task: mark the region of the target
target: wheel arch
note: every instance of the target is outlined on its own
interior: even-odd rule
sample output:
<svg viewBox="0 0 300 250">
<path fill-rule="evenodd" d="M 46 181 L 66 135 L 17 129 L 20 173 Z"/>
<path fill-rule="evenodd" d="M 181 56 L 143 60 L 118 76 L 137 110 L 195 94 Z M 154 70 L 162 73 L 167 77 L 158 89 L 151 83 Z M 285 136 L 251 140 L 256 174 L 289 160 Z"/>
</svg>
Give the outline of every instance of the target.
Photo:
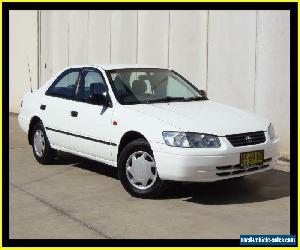
<svg viewBox="0 0 300 250">
<path fill-rule="evenodd" d="M 41 122 L 43 121 L 39 118 L 41 117 L 39 117 L 35 115 L 35 116 L 32 117 L 29 124 L 28 137 L 28 142 L 31 146 L 32 145 L 31 136 L 32 130 L 34 126 L 37 122 Z"/>
<path fill-rule="evenodd" d="M 129 143 L 134 140 L 139 139 L 144 139 L 150 144 L 146 137 L 141 133 L 137 131 L 131 130 L 123 134 L 123 136 L 121 138 L 120 142 L 118 146 L 118 152 L 117 157 L 119 160 L 119 156 L 124 147 Z"/>
</svg>

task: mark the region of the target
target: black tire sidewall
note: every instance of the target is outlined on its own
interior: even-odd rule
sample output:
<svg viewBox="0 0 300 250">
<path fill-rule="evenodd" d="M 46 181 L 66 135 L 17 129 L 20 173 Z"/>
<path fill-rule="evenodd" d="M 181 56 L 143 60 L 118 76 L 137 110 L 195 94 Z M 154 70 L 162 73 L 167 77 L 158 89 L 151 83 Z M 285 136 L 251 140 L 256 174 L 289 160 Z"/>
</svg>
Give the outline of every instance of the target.
<svg viewBox="0 0 300 250">
<path fill-rule="evenodd" d="M 130 155 L 135 152 L 139 151 L 143 151 L 149 153 L 154 159 L 153 153 L 149 144 L 145 139 L 138 139 L 131 142 L 127 145 L 125 147 L 122 151 L 118 160 L 118 172 L 120 180 L 125 190 L 133 196 L 143 198 L 153 198 L 160 194 L 162 190 L 163 185 L 163 181 L 157 176 L 155 183 L 149 188 L 144 190 L 141 190 L 133 186 L 128 180 L 126 174 L 126 163 Z"/>
<path fill-rule="evenodd" d="M 43 125 L 42 122 L 39 122 L 35 124 L 32 130 L 31 138 L 33 153 L 35 158 L 39 163 L 43 164 L 47 164 L 51 162 L 53 158 L 53 150 L 52 150 L 47 136 Z M 34 147 L 34 135 L 37 130 L 41 130 L 44 136 L 45 140 L 45 148 L 43 156 L 41 157 L 36 154 Z"/>
</svg>

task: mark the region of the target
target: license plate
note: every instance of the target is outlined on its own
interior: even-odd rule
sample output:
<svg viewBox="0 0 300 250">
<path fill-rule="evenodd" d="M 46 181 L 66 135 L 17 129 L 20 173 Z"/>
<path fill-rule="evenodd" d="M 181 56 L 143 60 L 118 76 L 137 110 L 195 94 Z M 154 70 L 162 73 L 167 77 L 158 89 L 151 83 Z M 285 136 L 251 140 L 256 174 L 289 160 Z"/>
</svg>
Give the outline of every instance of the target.
<svg viewBox="0 0 300 250">
<path fill-rule="evenodd" d="M 258 150 L 260 151 L 245 152 L 241 153 L 240 156 L 240 163 L 241 167 L 249 167 L 259 165 L 257 166 L 263 165 L 264 155 L 264 151 L 262 150 Z"/>
</svg>

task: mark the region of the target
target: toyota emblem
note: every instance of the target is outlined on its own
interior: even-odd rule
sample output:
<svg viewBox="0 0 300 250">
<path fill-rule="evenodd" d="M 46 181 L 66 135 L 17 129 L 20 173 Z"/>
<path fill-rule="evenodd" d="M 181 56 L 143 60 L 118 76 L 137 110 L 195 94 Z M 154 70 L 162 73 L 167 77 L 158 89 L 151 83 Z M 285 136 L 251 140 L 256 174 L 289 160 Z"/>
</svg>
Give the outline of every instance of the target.
<svg viewBox="0 0 300 250">
<path fill-rule="evenodd" d="M 251 141 L 252 143 L 252 137 L 251 136 L 247 136 L 246 135 L 245 140 L 250 143 Z"/>
</svg>

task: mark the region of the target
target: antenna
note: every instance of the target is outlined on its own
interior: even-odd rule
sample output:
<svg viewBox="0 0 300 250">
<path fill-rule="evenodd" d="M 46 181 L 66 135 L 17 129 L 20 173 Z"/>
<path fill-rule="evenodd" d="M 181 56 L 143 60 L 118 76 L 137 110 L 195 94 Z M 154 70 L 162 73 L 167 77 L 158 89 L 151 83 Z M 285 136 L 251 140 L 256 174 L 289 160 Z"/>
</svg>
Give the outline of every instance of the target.
<svg viewBox="0 0 300 250">
<path fill-rule="evenodd" d="M 29 62 L 29 58 L 27 55 L 28 65 L 29 78 L 30 86 L 30 91 L 33 92 L 32 89 L 32 87 L 31 74 Z"/>
</svg>

